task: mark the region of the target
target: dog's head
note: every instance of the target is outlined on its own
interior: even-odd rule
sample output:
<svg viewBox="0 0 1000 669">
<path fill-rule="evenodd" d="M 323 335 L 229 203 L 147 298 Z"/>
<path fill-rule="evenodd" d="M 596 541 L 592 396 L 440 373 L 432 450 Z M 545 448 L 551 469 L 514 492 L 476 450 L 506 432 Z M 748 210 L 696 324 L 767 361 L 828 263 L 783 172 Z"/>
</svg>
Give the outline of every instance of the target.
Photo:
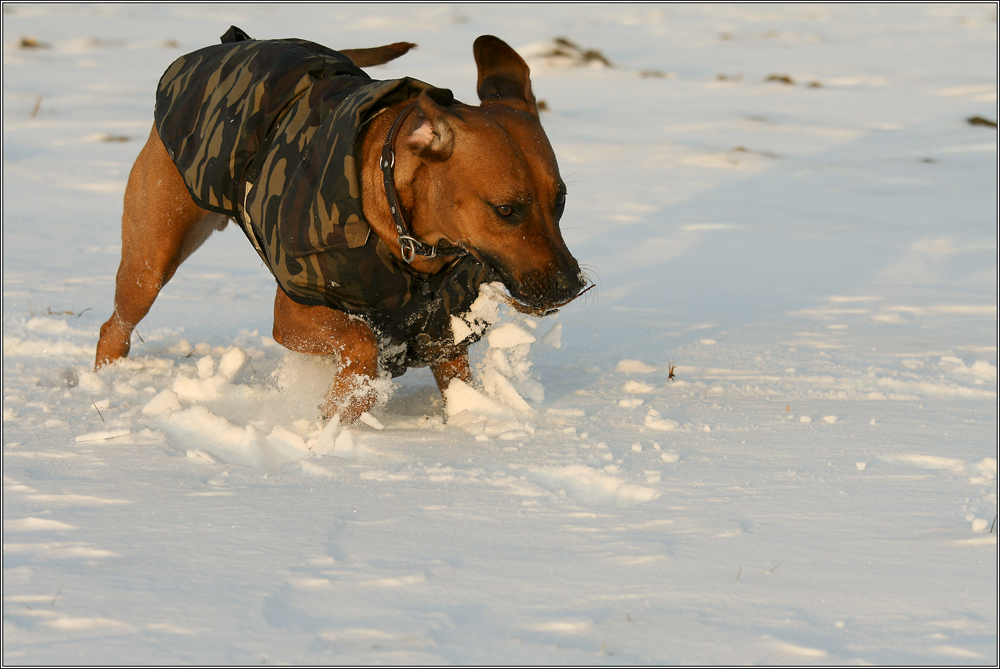
<svg viewBox="0 0 1000 669">
<path fill-rule="evenodd" d="M 540 122 L 526 62 L 512 49 L 497 37 L 481 36 L 473 45 L 478 71 L 477 91 L 482 105 L 440 104 L 426 91 L 418 97 L 416 110 L 403 134 L 403 145 L 419 159 L 412 181 L 410 222 L 416 234 L 434 245 L 444 240 L 463 247 L 500 276 L 512 298 L 528 311 L 542 313 L 573 300 L 588 284 L 562 237 L 559 226 L 566 199 L 566 187 L 559 173 L 556 158 Z"/>
</svg>

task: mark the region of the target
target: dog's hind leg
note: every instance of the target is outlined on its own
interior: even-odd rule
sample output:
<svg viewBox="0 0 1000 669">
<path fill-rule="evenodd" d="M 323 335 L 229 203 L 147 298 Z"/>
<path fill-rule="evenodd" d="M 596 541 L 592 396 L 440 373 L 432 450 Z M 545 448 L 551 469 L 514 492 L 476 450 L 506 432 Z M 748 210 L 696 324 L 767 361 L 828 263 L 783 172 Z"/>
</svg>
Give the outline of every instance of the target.
<svg viewBox="0 0 1000 669">
<path fill-rule="evenodd" d="M 96 354 L 96 369 L 129 354 L 133 329 L 148 312 L 161 289 L 171 278 L 179 265 L 205 241 L 214 230 L 221 230 L 229 220 L 225 216 L 204 210 L 194 203 L 178 171 L 166 151 L 154 127 L 131 171 L 125 193 L 122 223 L 122 256 L 116 279 L 114 312 L 101 329 Z"/>
</svg>

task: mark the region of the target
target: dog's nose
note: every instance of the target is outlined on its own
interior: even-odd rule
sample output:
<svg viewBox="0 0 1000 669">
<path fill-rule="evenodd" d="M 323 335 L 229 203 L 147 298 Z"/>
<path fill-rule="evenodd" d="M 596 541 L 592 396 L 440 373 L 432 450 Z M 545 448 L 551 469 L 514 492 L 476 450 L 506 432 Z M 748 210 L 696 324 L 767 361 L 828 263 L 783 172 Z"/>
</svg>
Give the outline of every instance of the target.
<svg viewBox="0 0 1000 669">
<path fill-rule="evenodd" d="M 587 281 L 575 259 L 570 257 L 557 264 L 553 263 L 547 271 L 537 270 L 530 271 L 522 277 L 521 286 L 526 299 L 535 305 L 548 307 L 565 303 L 573 299 L 586 287 Z"/>
<path fill-rule="evenodd" d="M 561 302 L 571 299 L 581 292 L 585 287 L 587 282 L 579 268 L 574 262 L 574 267 L 565 271 L 556 272 L 554 284 L 554 302 Z"/>
</svg>

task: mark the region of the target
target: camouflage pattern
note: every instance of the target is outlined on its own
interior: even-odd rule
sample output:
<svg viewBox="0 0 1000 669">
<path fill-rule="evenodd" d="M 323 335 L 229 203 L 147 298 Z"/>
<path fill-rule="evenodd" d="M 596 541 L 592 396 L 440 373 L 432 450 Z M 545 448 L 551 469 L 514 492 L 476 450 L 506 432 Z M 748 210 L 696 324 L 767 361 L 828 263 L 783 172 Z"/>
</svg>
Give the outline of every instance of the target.
<svg viewBox="0 0 1000 669">
<path fill-rule="evenodd" d="M 302 39 L 246 40 L 207 47 L 177 59 L 160 79 L 154 116 L 159 135 L 197 205 L 238 221 L 285 293 L 297 303 L 332 307 L 364 318 L 379 335 L 382 367 L 396 376 L 409 368 L 451 359 L 481 334 L 455 345 L 449 316 L 465 314 L 478 294 L 478 285 L 497 278 L 469 254 L 456 259 L 442 272 L 426 277 L 395 259 L 364 219 L 361 196 L 359 134 L 365 121 L 382 108 L 413 97 L 432 86 L 410 78 L 375 81 L 338 52 Z"/>
</svg>

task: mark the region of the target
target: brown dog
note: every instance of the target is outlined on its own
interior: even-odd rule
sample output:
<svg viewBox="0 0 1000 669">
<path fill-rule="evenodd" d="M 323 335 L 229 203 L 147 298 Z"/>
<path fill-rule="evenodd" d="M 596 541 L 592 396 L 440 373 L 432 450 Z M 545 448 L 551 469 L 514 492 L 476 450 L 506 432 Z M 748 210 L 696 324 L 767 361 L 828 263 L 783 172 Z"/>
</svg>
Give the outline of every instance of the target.
<svg viewBox="0 0 1000 669">
<path fill-rule="evenodd" d="M 157 99 L 157 121 L 130 174 L 124 200 L 121 263 L 117 274 L 114 313 L 101 329 L 95 360 L 98 368 L 129 354 L 131 334 L 182 261 L 231 219 L 238 221 L 277 278 L 273 339 L 299 353 L 339 356 L 340 366 L 321 410 L 327 418 L 338 413 L 346 424 L 355 420 L 378 400 L 370 383 L 386 365 L 386 351 L 409 347 L 419 352 L 397 357 L 393 373 L 428 363 L 442 392 L 454 378 L 471 381 L 467 350 L 472 340 L 453 341 L 450 322 L 478 296 L 479 281 L 501 280 L 516 308 L 541 316 L 570 301 L 586 290 L 587 283 L 558 230 L 566 193 L 552 149 L 541 126 L 526 64 L 503 40 L 483 35 L 474 44 L 480 107 L 452 101 L 450 93 L 410 79 L 375 83 L 356 67 L 388 62 L 414 46 L 406 43 L 338 53 L 302 40 L 252 40 L 233 28 L 220 44 L 179 59 L 163 77 Z M 321 89 L 346 71 L 350 83 L 394 91 L 356 114 L 357 142 L 337 177 L 360 204 L 363 216 L 347 216 L 351 202 L 317 205 L 318 181 L 331 179 L 316 170 L 339 150 L 323 134 L 332 94 Z M 206 103 L 190 122 L 163 110 L 169 95 L 187 95 L 194 85 L 192 60 L 217 58 L 226 65 L 206 83 L 204 99 L 223 106 L 236 149 L 228 163 L 205 153 L 207 143 L 217 149 L 220 141 L 205 119 L 221 117 Z M 405 277 L 408 293 L 394 302 L 380 294 L 368 302 L 338 293 L 345 287 L 325 274 L 305 288 L 301 266 L 326 268 L 326 262 L 353 262 L 351 258 L 394 281 Z M 272 77 L 285 61 L 297 73 L 309 71 L 288 90 L 288 102 L 277 101 L 279 87 L 267 79 L 255 89 L 253 76 Z M 306 129 L 307 141 L 281 136 L 298 118 L 320 119 Z M 266 67 L 232 65 L 237 60 L 228 49 L 243 49 Z M 404 326 L 393 326 L 393 304 L 409 310 Z M 305 49 L 327 69 L 292 59 Z M 202 163 L 184 164 L 187 150 L 196 152 Z M 289 160 L 274 158 L 291 147 L 298 153 Z M 425 309 L 422 293 L 438 301 Z M 273 114 L 261 122 L 261 109 Z M 249 85 L 242 97 L 232 92 Z M 246 121 L 233 124 L 238 111 Z"/>
</svg>

